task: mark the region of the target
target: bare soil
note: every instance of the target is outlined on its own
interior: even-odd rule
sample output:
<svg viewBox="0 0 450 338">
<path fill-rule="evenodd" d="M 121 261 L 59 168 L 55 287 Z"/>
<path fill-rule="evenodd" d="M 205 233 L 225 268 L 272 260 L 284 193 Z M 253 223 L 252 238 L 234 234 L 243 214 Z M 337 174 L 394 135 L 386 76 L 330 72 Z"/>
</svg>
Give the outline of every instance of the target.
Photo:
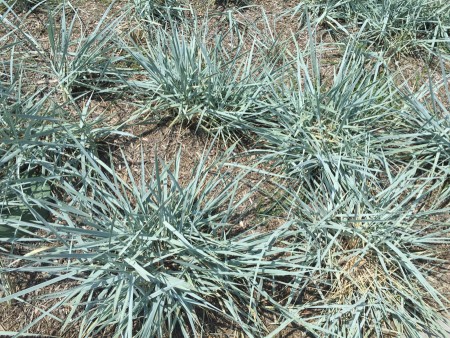
<svg viewBox="0 0 450 338">
<path fill-rule="evenodd" d="M 173 161 L 181 150 L 182 166 L 180 172 L 180 181 L 186 181 L 192 175 L 192 171 L 202 154 L 210 147 L 211 141 L 208 135 L 196 132 L 194 128 L 178 125 L 171 126 L 163 121 L 145 126 L 137 126 L 130 131 L 137 137 L 118 143 L 110 144 L 123 151 L 128 162 L 132 164 L 132 170 L 138 180 L 142 160 L 150 175 L 156 157 L 167 163 Z M 292 0 L 286 1 L 254 0 L 250 6 L 233 15 L 240 17 L 240 22 L 247 28 L 249 39 L 256 34 L 265 34 L 265 40 L 269 42 L 285 41 L 296 35 L 301 50 L 308 45 L 307 32 L 300 33 L 300 21 L 288 13 L 280 20 L 278 15 L 293 8 L 298 2 Z M 42 310 L 49 309 L 55 301 L 44 301 L 40 303 L 29 303 L 25 298 L 22 302 L 14 301 L 9 304 L 0 304 L 0 330 L 11 331 L 19 331 L 39 316 Z M 87 32 L 92 31 L 109 5 L 108 1 L 73 0 L 72 4 L 77 10 L 83 22 L 83 27 Z M 99 114 L 108 114 L 108 111 L 119 111 L 124 120 L 136 108 L 123 97 L 113 101 L 107 100 L 100 96 L 92 99 L 91 104 Z M 324 78 L 332 76 L 335 63 L 341 53 L 338 48 L 332 47 L 331 43 L 336 42 L 340 37 L 323 30 L 316 33 L 316 38 L 325 43 L 330 43 L 330 52 L 319 57 L 328 65 L 322 69 Z M 222 1 L 208 2 L 193 0 L 192 4 L 202 16 L 214 11 L 224 14 L 240 5 L 238 1 Z M 45 40 L 47 32 L 45 27 L 46 11 L 38 11 L 29 15 L 27 19 L 22 25 L 39 40 Z M 205 337 L 244 337 L 242 332 L 219 320 L 212 319 L 212 324 L 206 326 L 211 331 L 205 332 Z M 49 336 L 60 336 L 60 322 L 47 316 L 29 331 L 42 337 Z M 14 285 L 20 289 L 30 286 L 48 277 L 37 273 L 26 275 L 15 275 Z M 422 79 L 427 77 L 421 73 L 421 60 L 400 60 L 400 67 L 408 68 L 411 75 L 408 80 L 412 82 L 418 77 Z M 450 275 L 448 271 L 435 281 L 447 296 L 450 296 Z M 280 332 L 279 337 L 303 337 L 305 336 L 297 327 L 290 327 Z M 115 3 L 109 15 L 111 18 L 120 14 L 127 1 L 123 0 Z M 115 165 L 119 172 L 126 176 L 126 171 L 122 164 L 121 155 L 117 155 Z M 61 308 L 53 314 L 57 317 L 64 319 L 70 308 Z M 76 326 L 61 335 L 65 337 L 77 337 Z M 35 75 L 27 79 L 31 83 L 40 83 L 47 79 Z M 46 290 L 55 292 L 65 287 L 63 283 Z M 212 158 L 222 150 L 217 148 L 209 152 Z M 277 325 L 276 321 L 268 322 L 268 326 L 274 329 Z M 438 77 L 440 73 L 438 67 L 432 77 Z M 241 161 L 251 163 L 254 158 L 246 158 Z M 0 27 L 0 35 L 6 34 L 4 28 Z M 418 83 L 411 83 L 411 87 L 417 88 Z M 290 45 L 291 51 L 295 52 L 295 45 Z M 81 99 L 78 103 L 81 107 L 83 103 Z M 212 35 L 216 28 L 212 27 Z M 108 337 L 108 332 L 103 336 Z"/>
</svg>

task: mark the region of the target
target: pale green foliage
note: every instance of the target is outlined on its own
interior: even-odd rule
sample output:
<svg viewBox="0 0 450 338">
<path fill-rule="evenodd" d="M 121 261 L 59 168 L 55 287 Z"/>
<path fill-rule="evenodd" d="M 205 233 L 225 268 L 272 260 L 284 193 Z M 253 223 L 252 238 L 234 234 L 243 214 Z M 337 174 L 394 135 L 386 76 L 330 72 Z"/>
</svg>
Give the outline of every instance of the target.
<svg viewBox="0 0 450 338">
<path fill-rule="evenodd" d="M 191 123 L 211 133 L 234 134 L 244 126 L 247 119 L 253 119 L 261 110 L 257 103 L 265 91 L 268 81 L 266 64 L 258 65 L 252 52 L 244 52 L 242 42 L 230 51 L 226 49 L 226 40 L 232 35 L 230 31 L 217 35 L 212 43 L 206 44 L 207 26 L 195 22 L 186 22 L 179 24 L 171 20 L 167 31 L 160 29 L 155 30 L 156 26 L 149 28 L 146 43 L 138 46 L 122 46 L 144 71 L 139 73 L 141 79 L 137 81 L 129 81 L 132 91 L 150 100 L 149 104 L 157 106 L 171 113 L 174 123 Z"/>
<path fill-rule="evenodd" d="M 301 13 L 305 11 L 312 11 L 316 23 L 325 24 L 333 30 L 349 34 L 356 28 L 361 30 L 360 41 L 375 49 L 385 51 L 391 54 L 399 53 L 406 54 L 421 52 L 429 52 L 433 53 L 437 50 L 449 50 L 450 4 L 444 0 L 363 0 L 359 1 L 345 0 L 332 0 L 326 1 L 309 0 L 299 3 L 294 12 Z"/>
<path fill-rule="evenodd" d="M 385 31 L 376 35 L 380 2 L 360 2 L 329 2 L 316 8 L 312 18 L 304 11 L 307 45 L 299 47 L 300 32 L 284 40 L 262 38 L 262 32 L 241 32 L 240 24 L 231 11 L 226 14 L 227 27 L 210 39 L 209 24 L 173 4 L 164 8 L 152 2 L 137 2 L 109 20 L 105 14 L 91 34 L 76 34 L 82 23 L 73 5 L 66 3 L 52 10 L 47 22 L 48 48 L 20 23 L 20 14 L 11 12 L 0 21 L 8 33 L 0 37 L 1 70 L 0 93 L 0 260 L 1 303 L 46 301 L 48 308 L 35 307 L 36 315 L 17 332 L 4 334 L 23 335 L 33 331 L 46 316 L 61 323 L 61 332 L 76 326 L 80 337 L 96 337 L 105 331 L 115 337 L 205 336 L 222 323 L 250 337 L 275 337 L 294 327 L 318 337 L 386 337 L 393 334 L 419 338 L 421 331 L 445 335 L 440 323 L 445 314 L 446 298 L 431 283 L 445 260 L 439 250 L 449 244 L 450 184 L 450 94 L 444 42 L 435 39 L 445 37 L 445 22 L 434 25 L 434 35 L 423 38 L 410 32 L 442 17 L 448 6 L 441 2 L 433 17 L 427 6 L 422 15 L 410 1 L 383 2 L 387 14 L 407 12 L 408 26 L 397 20 L 386 21 Z M 181 172 L 183 157 L 180 151 L 170 164 L 162 162 L 156 154 L 151 168 L 143 146 L 138 164 L 116 145 L 132 137 L 128 127 L 160 122 L 163 117 L 179 129 L 190 124 L 214 137 L 190 173 Z M 403 51 L 408 45 L 430 51 L 437 45 L 436 61 L 440 64 L 441 80 L 430 79 L 416 91 L 389 69 L 387 59 L 367 51 L 367 43 Z M 319 57 L 327 46 L 316 42 L 315 23 L 337 24 L 339 20 L 363 22 L 358 33 L 341 45 L 339 60 L 331 66 Z M 123 96 L 134 109 L 123 119 L 113 108 L 103 115 L 93 108 L 95 96 L 113 101 Z M 13 282 L 18 272 L 41 274 L 45 279 L 20 290 Z M 121 28 L 129 13 L 137 13 L 140 42 Z M 48 82 L 30 84 L 31 75 L 41 74 Z M 70 309 L 65 318 L 58 318 L 58 309 Z M 412 44 L 397 39 L 406 33 Z M 249 142 L 253 143 L 251 150 L 241 151 Z"/>
</svg>

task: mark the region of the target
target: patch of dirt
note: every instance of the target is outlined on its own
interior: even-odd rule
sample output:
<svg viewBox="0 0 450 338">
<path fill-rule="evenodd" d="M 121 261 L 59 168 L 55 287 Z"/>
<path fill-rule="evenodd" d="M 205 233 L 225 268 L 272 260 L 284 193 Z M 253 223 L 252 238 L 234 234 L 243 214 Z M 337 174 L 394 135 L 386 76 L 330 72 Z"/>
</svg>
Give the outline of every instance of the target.
<svg viewBox="0 0 450 338">
<path fill-rule="evenodd" d="M 209 22 L 211 41 L 222 30 L 229 29 L 227 16 L 233 16 L 244 33 L 246 51 L 252 48 L 255 36 L 261 42 L 258 53 L 266 51 L 269 57 L 277 57 L 277 48 L 288 48 L 294 55 L 296 48 L 293 38 L 301 50 L 306 49 L 309 43 L 309 36 L 298 16 L 289 11 L 299 2 L 286 1 L 254 0 L 244 9 L 236 12 L 236 8 L 247 5 L 246 1 L 192 1 L 193 7 L 199 9 L 200 16 L 208 14 L 215 17 Z M 110 143 L 117 149 L 114 164 L 115 168 L 125 181 L 129 180 L 124 160 L 129 164 L 135 181 L 141 178 L 141 163 L 144 163 L 146 178 L 151 177 L 156 157 L 165 163 L 172 163 L 180 155 L 181 162 L 179 179 L 182 184 L 191 179 L 193 169 L 207 149 L 211 147 L 212 140 L 210 136 L 198 132 L 183 125 L 170 126 L 170 121 L 158 123 L 139 124 L 128 131 L 137 137 Z M 49 309 L 55 301 L 47 301 L 39 304 L 31 304 L 15 302 L 10 305 L 4 303 L 0 305 L 0 329 L 18 331 L 40 315 L 39 309 Z M 122 97 L 110 101 L 101 95 L 91 99 L 92 116 L 111 115 L 116 124 L 126 120 L 136 111 L 137 106 Z M 336 43 L 338 38 L 324 28 L 319 28 L 314 37 L 319 43 L 329 47 L 322 49 L 318 56 L 325 66 L 320 69 L 325 82 L 333 76 L 337 60 L 343 54 Z M 82 21 L 85 34 L 92 32 L 109 4 L 107 1 L 93 1 L 80 0 L 71 2 L 78 12 Z M 29 15 L 23 26 L 47 47 L 46 11 L 39 11 Z M 211 318 L 204 337 L 244 337 L 240 331 L 219 319 Z M 402 63 L 412 89 L 418 88 L 419 84 L 414 79 L 423 77 L 423 64 L 416 60 L 403 59 Z M 30 331 L 45 335 L 60 335 L 61 322 L 47 317 Z M 56 84 L 32 69 L 23 75 L 30 86 L 37 86 L 48 92 Z M 46 276 L 30 275 L 15 275 L 16 285 L 20 290 L 40 280 L 44 280 Z M 255 204 L 263 203 L 276 195 L 268 177 L 266 183 L 261 184 L 265 194 L 258 195 L 259 201 L 248 201 Z M 237 198 L 246 194 L 256 182 L 266 179 L 263 174 L 253 174 L 248 176 L 248 186 L 238 193 Z M 279 337 L 304 337 L 304 333 L 293 325 L 280 332 Z M 108 17 L 112 18 L 122 13 L 127 1 L 120 1 L 115 3 Z M 211 149 L 208 155 L 210 161 L 219 156 L 226 146 L 218 142 Z M 243 231 L 254 222 L 251 215 L 238 221 L 240 228 L 236 231 Z M 442 291 L 450 295 L 450 274 L 435 282 L 445 286 Z M 237 163 L 244 165 L 252 165 L 257 161 L 255 157 L 236 158 Z M 63 320 L 70 309 L 62 307 L 54 314 Z M 71 285 L 62 283 L 45 290 L 55 292 Z M 270 318 L 267 326 L 274 331 L 278 324 L 276 318 Z M 88 101 L 87 96 L 75 102 L 82 110 Z M 62 336 L 69 337 L 78 336 L 74 326 L 70 331 L 65 332 Z M 432 72 L 433 79 L 440 81 L 439 69 L 435 68 Z M 280 224 L 275 221 L 266 225 L 267 229 L 276 229 Z M 235 41 L 228 40 L 230 48 L 235 47 Z M 445 101 L 445 96 L 442 91 L 437 94 Z M 0 36 L 6 34 L 4 26 L 0 32 Z M 56 97 L 54 101 L 61 101 L 61 97 Z M 30 92 L 34 91 L 36 87 L 30 87 Z M 14 41 L 12 35 L 8 42 Z M 119 149 L 123 151 L 124 159 Z M 246 204 L 243 209 L 250 207 Z"/>
</svg>

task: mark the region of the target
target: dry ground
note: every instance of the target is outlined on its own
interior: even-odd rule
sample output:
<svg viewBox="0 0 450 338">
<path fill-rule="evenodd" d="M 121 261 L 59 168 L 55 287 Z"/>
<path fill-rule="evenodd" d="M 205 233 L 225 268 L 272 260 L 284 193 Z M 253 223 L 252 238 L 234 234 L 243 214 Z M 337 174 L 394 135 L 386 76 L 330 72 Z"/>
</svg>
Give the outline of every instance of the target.
<svg viewBox="0 0 450 338">
<path fill-rule="evenodd" d="M 194 166 L 199 157 L 209 145 L 211 140 L 207 136 L 180 125 L 170 126 L 162 120 L 161 122 L 146 126 L 138 126 L 129 131 L 138 137 L 119 144 L 110 144 L 122 149 L 130 163 L 135 163 L 134 172 L 139 175 L 142 150 L 146 167 L 151 171 L 155 155 L 167 162 L 173 161 L 180 148 L 182 158 L 181 179 L 189 177 Z M 296 1 L 284 1 L 254 0 L 252 6 L 245 9 L 239 14 L 242 25 L 246 25 L 249 31 L 265 32 L 268 39 L 288 40 L 298 29 L 296 19 L 287 15 L 282 19 L 277 21 L 279 14 L 296 5 Z M 45 309 L 51 306 L 51 302 L 43 302 L 39 304 L 28 304 L 25 299 L 23 303 L 0 304 L 0 330 L 18 331 L 40 315 L 38 308 Z M 109 5 L 108 1 L 72 0 L 72 5 L 77 9 L 86 29 L 91 31 Z M 391 66 L 409 75 L 407 79 L 412 88 L 418 88 L 424 78 L 422 60 L 418 59 L 400 59 Z M 136 108 L 123 97 L 113 101 L 105 100 L 100 96 L 92 99 L 91 106 L 101 113 L 111 111 L 118 112 L 124 118 Z M 46 12 L 38 11 L 29 15 L 23 25 L 40 40 L 46 40 L 45 20 Z M 225 12 L 235 7 L 236 3 L 231 1 L 218 1 L 209 3 L 208 11 L 203 1 L 195 0 L 191 4 L 203 15 L 214 11 Z M 48 317 L 30 330 L 40 337 L 51 336 L 59 336 L 60 323 Z M 223 323 L 213 320 L 209 332 L 205 332 L 205 337 L 242 337 L 241 333 Z M 332 74 L 335 60 L 339 58 L 339 50 L 334 48 L 326 55 L 321 55 L 322 61 L 329 63 L 323 70 L 323 75 Z M 34 275 L 17 275 L 14 282 L 19 289 L 46 277 L 35 273 Z M 450 274 L 441 276 L 436 282 L 443 292 L 450 296 Z M 293 326 L 281 333 L 279 337 L 301 337 L 304 335 Z M 111 18 L 119 14 L 128 1 L 117 1 L 109 15 Z M 318 38 L 330 43 L 339 38 L 322 31 Z M 65 333 L 63 337 L 75 337 L 77 333 L 76 326 Z M 307 36 L 299 37 L 300 45 L 306 46 Z M 60 309 L 55 315 L 64 318 L 66 309 Z M 30 78 L 30 82 L 37 83 L 46 79 Z M 440 74 L 438 68 L 433 75 L 436 79 Z M 54 287 L 53 291 L 66 286 L 62 284 Z M 116 164 L 120 172 L 120 157 Z M 80 100 L 78 104 L 82 106 L 85 101 Z M 217 152 L 213 151 L 210 156 L 214 156 Z M 108 337 L 107 331 L 103 337 Z"/>
</svg>

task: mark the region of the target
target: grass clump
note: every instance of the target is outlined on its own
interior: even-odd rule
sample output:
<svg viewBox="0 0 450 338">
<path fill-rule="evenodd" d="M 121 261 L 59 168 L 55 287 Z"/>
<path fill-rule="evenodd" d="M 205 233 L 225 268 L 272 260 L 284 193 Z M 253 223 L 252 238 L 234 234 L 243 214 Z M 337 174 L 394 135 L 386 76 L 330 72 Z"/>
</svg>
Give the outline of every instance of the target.
<svg viewBox="0 0 450 338">
<path fill-rule="evenodd" d="M 279 306 L 261 287 L 265 281 L 276 283 L 275 276 L 284 274 L 283 269 L 296 264 L 276 259 L 284 249 L 276 245 L 278 239 L 273 233 L 255 233 L 239 230 L 240 216 L 248 213 L 248 203 L 258 185 L 245 194 L 239 192 L 246 173 L 230 174 L 223 165 L 223 160 L 211 166 L 201 161 L 189 180 L 182 186 L 178 178 L 179 162 L 175 162 L 173 171 L 157 160 L 149 181 L 143 175 L 136 181 L 127 165 L 128 176 L 122 180 L 113 167 L 109 168 L 95 157 L 87 155 L 89 169 L 87 177 L 81 175 L 74 181 L 82 181 L 82 190 L 70 183 L 76 169 L 68 166 L 59 172 L 56 180 L 65 191 L 68 203 L 40 201 L 55 218 L 50 223 L 41 219 L 40 236 L 21 238 L 23 247 L 28 242 L 35 243 L 28 249 L 34 252 L 19 259 L 22 271 L 42 271 L 52 276 L 43 283 L 4 297 L 2 301 L 19 299 L 36 290 L 65 280 L 73 282 L 74 286 L 65 290 L 41 295 L 46 298 L 56 298 L 51 310 L 70 305 L 72 310 L 64 321 L 64 328 L 80 321 L 79 333 L 85 336 L 97 335 L 108 326 L 113 328 L 112 336 L 144 337 L 153 336 L 170 336 L 179 331 L 186 336 L 200 334 L 204 322 L 213 314 L 224 317 L 235 324 L 250 337 L 266 331 L 261 308 Z M 44 314 L 28 326 L 38 322 Z M 4 271 L 15 271 L 12 267 Z"/>
<path fill-rule="evenodd" d="M 179 25 L 172 20 L 167 31 L 157 26 L 152 28 L 152 33 L 149 33 L 145 44 L 132 47 L 123 46 L 143 71 L 139 73 L 142 79 L 128 82 L 132 90 L 153 106 L 160 106 L 171 114 L 172 124 L 185 123 L 193 125 L 211 134 L 222 133 L 225 138 L 244 128 L 246 119 L 254 117 L 258 112 L 257 102 L 264 93 L 267 80 L 266 72 L 262 65 L 255 64 L 253 51 L 244 51 L 241 43 L 231 51 L 225 49 L 228 33 L 217 35 L 211 43 L 206 43 L 207 27 L 197 28 L 197 22 L 192 22 L 194 28 L 189 28 L 187 23 Z"/>
<path fill-rule="evenodd" d="M 395 84 L 384 64 L 368 58 L 352 44 L 348 45 L 331 79 L 325 82 L 320 72 L 321 67 L 314 52 L 319 48 L 310 35 L 310 56 L 297 49 L 292 66 L 294 71 L 287 71 L 282 84 L 273 87 L 267 120 L 254 127 L 261 143 L 267 147 L 251 151 L 260 155 L 273 165 L 272 170 L 287 178 L 286 186 L 292 196 L 292 204 L 287 207 L 296 231 L 292 252 L 307 252 L 301 265 L 312 274 L 301 281 L 296 281 L 300 290 L 291 292 L 291 303 L 302 302 L 312 314 L 314 324 L 324 329 L 324 336 L 348 337 L 359 336 L 386 336 L 400 332 L 409 337 L 420 337 L 420 329 L 436 334 L 446 334 L 442 327 L 442 318 L 435 306 L 443 308 L 446 300 L 428 281 L 434 265 L 440 265 L 440 256 L 435 244 L 446 245 L 448 220 L 444 218 L 449 209 L 441 194 L 448 189 L 448 162 L 446 136 L 447 112 L 442 103 L 432 94 L 428 96 L 428 105 L 415 95 L 405 96 Z"/>
<path fill-rule="evenodd" d="M 166 19 L 173 20 L 182 20 L 184 16 L 183 12 L 187 9 L 183 7 L 187 5 L 183 1 L 175 0 L 133 0 L 132 5 L 137 16 L 143 23 L 150 25 L 155 22 L 159 22 L 163 23 Z"/>
<path fill-rule="evenodd" d="M 449 261 L 443 254 L 449 244 L 450 163 L 448 61 L 444 38 L 446 4 L 435 1 L 419 10 L 410 1 L 317 3 L 315 22 L 307 14 L 305 29 L 279 37 L 272 24 L 287 21 L 286 10 L 278 16 L 262 11 L 262 21 L 253 20 L 254 8 L 250 6 L 238 17 L 234 11 L 207 13 L 202 18 L 175 3 L 133 2 L 115 14 L 112 3 L 87 33 L 80 3 L 65 3 L 41 14 L 45 27 L 39 33 L 26 26 L 32 15 L 12 11 L 1 17 L 0 142 L 0 318 L 20 317 L 19 307 L 35 314 L 16 324 L 4 319 L 1 325 L 8 335 L 46 334 L 91 337 L 185 337 L 214 335 L 220 331 L 252 337 L 283 337 L 295 329 L 295 334 L 319 337 L 419 337 L 422 332 L 445 336 L 448 296 L 435 279 L 449 280 L 443 268 Z M 407 54 L 417 48 L 435 53 L 439 72 L 425 64 L 420 74 L 430 73 L 425 85 L 415 90 L 408 81 L 415 77 L 390 68 L 390 56 L 367 49 L 367 45 Z M 358 25 L 358 33 L 343 43 L 318 43 L 320 21 L 349 32 Z M 203 140 L 207 146 L 175 137 L 189 127 L 196 141 Z M 408 13 L 403 21 L 394 13 Z M 45 321 L 55 329 L 43 330 Z M 242 17 L 252 17 L 249 25 Z"/>
<path fill-rule="evenodd" d="M 312 5 L 312 10 L 316 13 L 317 23 L 322 23 L 334 30 L 348 33 L 360 28 L 364 31 L 359 40 L 371 47 L 382 50 L 391 55 L 402 54 L 410 54 L 418 52 L 433 53 L 439 50 L 448 50 L 448 34 L 450 6 L 447 2 L 440 0 L 429 1 L 425 0 L 418 1 L 414 0 L 362 1 L 333 1 L 322 2 L 313 0 L 305 2 Z M 296 9 L 298 10 L 304 5 L 303 3 Z"/>
<path fill-rule="evenodd" d="M 434 189 L 428 182 L 424 183 L 414 177 L 417 168 L 411 167 L 393 176 L 388 187 L 378 187 L 369 176 L 364 180 L 353 179 L 351 188 L 335 188 L 321 182 L 295 193 L 292 206 L 296 221 L 295 225 L 300 229 L 297 245 L 310 254 L 305 265 L 317 268 L 302 287 L 317 295 L 309 304 L 314 314 L 315 324 L 323 328 L 333 336 L 341 337 L 362 336 L 387 336 L 400 332 L 408 337 L 420 337 L 420 331 L 425 330 L 431 334 L 445 334 L 441 315 L 435 310 L 435 306 L 444 307 L 445 299 L 428 281 L 431 274 L 436 273 L 431 266 L 439 264 L 440 259 L 435 247 L 436 243 L 447 244 L 448 223 L 438 220 L 447 211 L 431 208 L 422 214 L 415 211 L 423 202 L 425 196 L 432 194 Z"/>
</svg>

